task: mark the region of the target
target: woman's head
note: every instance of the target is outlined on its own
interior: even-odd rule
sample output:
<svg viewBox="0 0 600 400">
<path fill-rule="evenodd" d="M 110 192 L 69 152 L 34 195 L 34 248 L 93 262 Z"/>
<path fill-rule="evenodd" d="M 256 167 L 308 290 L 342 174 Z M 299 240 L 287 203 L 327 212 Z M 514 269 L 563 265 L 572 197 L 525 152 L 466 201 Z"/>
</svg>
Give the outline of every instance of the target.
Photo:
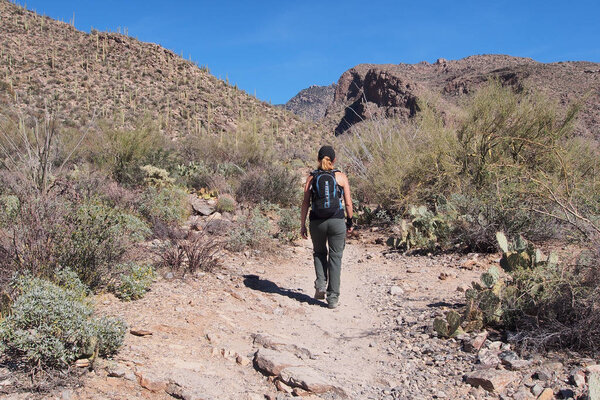
<svg viewBox="0 0 600 400">
<path fill-rule="evenodd" d="M 320 148 L 318 154 L 318 168 L 324 170 L 328 171 L 329 170 L 333 170 L 333 164 L 335 160 L 335 152 L 332 146 L 326 145 Z"/>
</svg>

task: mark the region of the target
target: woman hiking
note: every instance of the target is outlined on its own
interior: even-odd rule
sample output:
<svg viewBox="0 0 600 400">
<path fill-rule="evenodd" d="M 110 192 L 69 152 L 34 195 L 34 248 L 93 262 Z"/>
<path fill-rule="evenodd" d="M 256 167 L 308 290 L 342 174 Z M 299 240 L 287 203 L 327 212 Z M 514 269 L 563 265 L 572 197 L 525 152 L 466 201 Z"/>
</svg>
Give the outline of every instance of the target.
<svg viewBox="0 0 600 400">
<path fill-rule="evenodd" d="M 313 245 L 313 256 L 316 275 L 314 299 L 324 299 L 327 294 L 328 308 L 333 309 L 339 305 L 341 265 L 342 256 L 345 245 L 346 234 L 353 230 L 353 211 L 349 183 L 346 175 L 338 170 L 334 169 L 335 153 L 333 147 L 325 145 L 318 151 L 318 168 L 310 174 L 305 184 L 303 201 L 301 209 L 301 234 L 303 238 L 307 238 L 306 218 L 310 204 L 311 205 L 309 229 Z"/>
</svg>

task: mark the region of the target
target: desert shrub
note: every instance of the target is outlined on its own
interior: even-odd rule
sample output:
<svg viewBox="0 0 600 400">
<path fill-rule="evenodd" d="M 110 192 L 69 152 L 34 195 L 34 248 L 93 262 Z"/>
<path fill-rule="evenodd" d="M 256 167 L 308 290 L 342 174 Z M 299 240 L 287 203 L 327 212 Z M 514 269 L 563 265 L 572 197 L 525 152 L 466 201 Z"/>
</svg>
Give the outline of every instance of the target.
<svg viewBox="0 0 600 400">
<path fill-rule="evenodd" d="M 382 204 L 385 208 L 407 208 L 409 204 L 428 204 L 433 196 L 444 193 L 454 186 L 458 170 L 455 160 L 457 141 L 454 132 L 444 125 L 442 121 L 427 104 L 420 104 L 421 112 L 413 123 L 407 124 L 398 120 L 385 120 L 367 121 L 354 128 L 352 132 L 341 137 L 339 143 L 343 160 L 343 166 L 348 172 L 353 188 L 353 193 L 361 202 Z"/>
<path fill-rule="evenodd" d="M 11 312 L 4 320 L 0 321 L 0 342 L 7 355 L 35 367 L 66 368 L 75 360 L 81 357 L 93 357 L 98 344 L 102 343 L 100 349 L 103 354 L 113 353 L 122 342 L 125 332 L 122 323 L 111 320 L 111 324 L 106 324 L 106 320 L 94 320 L 91 303 L 81 299 L 80 294 L 45 280 L 28 276 L 22 276 L 13 281 L 14 285 L 20 294 L 12 305 Z"/>
<path fill-rule="evenodd" d="M 113 277 L 116 272 L 113 267 L 120 261 L 132 243 L 141 240 L 150 234 L 149 229 L 139 218 L 110 207 L 98 202 L 89 201 L 78 206 L 73 214 L 68 217 L 68 221 L 72 228 L 71 232 L 65 236 L 60 246 L 57 250 L 57 257 L 61 265 L 71 268 L 85 284 L 94 289 Z"/>
<path fill-rule="evenodd" d="M 184 143 L 184 152 L 188 154 L 188 159 L 202 160 L 212 166 L 216 166 L 225 162 L 235 165 L 239 168 L 246 168 L 250 166 L 267 165 L 271 163 L 274 158 L 277 138 L 272 129 L 266 125 L 266 121 L 259 118 L 252 118 L 244 121 L 236 130 L 220 132 L 218 136 L 202 134 L 196 135 L 190 135 Z"/>
<path fill-rule="evenodd" d="M 201 232 L 195 233 L 184 233 L 180 228 L 174 228 L 169 231 L 168 235 L 168 240 L 164 245 L 157 249 L 157 255 L 160 257 L 162 266 L 170 269 L 177 274 L 184 276 L 188 274 L 195 275 L 198 271 L 211 272 L 218 264 L 217 253 L 221 250 L 222 244 L 212 237 L 206 234 L 204 228 Z"/>
<path fill-rule="evenodd" d="M 118 283 L 115 284 L 113 290 L 116 296 L 120 299 L 126 301 L 136 300 L 142 298 L 149 289 L 156 275 L 152 266 L 148 264 L 127 263 L 117 267 L 118 270 L 122 271 L 119 276 Z"/>
<path fill-rule="evenodd" d="M 236 197 L 239 202 L 249 202 L 257 204 L 263 201 L 266 201 L 283 206 L 289 206 L 298 204 L 301 192 L 298 176 L 287 168 L 279 165 L 275 165 L 263 168 L 254 168 L 248 171 L 241 179 L 236 193 Z"/>
<path fill-rule="evenodd" d="M 178 183 L 188 188 L 195 190 L 205 189 L 212 190 L 216 189 L 214 182 L 214 172 L 203 162 L 193 162 L 193 161 L 186 164 L 179 164 L 176 168 Z"/>
<path fill-rule="evenodd" d="M 423 204 L 433 211 L 439 196 L 456 200 L 455 209 L 458 215 L 453 235 L 463 240 L 464 249 L 489 250 L 494 248 L 494 231 L 502 230 L 512 234 L 523 233 L 534 239 L 542 239 L 559 236 L 569 222 L 569 212 L 560 215 L 563 221 L 561 230 L 553 219 L 560 207 L 554 200 L 559 193 L 564 194 L 562 204 L 577 204 L 577 209 L 586 208 L 583 204 L 599 203 L 590 194 L 600 187 L 596 179 L 585 179 L 589 172 L 598 168 L 598 149 L 588 140 L 583 144 L 568 137 L 577 111 L 576 105 L 565 112 L 559 111 L 556 105 L 531 91 L 524 90 L 517 92 L 496 82 L 491 82 L 468 100 L 456 128 L 442 123 L 434 108 L 420 103 L 421 111 L 413 123 L 408 125 L 392 121 L 375 121 L 361 124 L 341 139 L 341 145 L 355 190 L 359 199 L 378 203 L 407 215 L 411 204 Z M 575 157 L 579 150 L 585 157 Z"/>
<path fill-rule="evenodd" d="M 194 275 L 199 271 L 210 272 L 218 265 L 216 255 L 221 247 L 220 243 L 217 243 L 214 238 L 208 236 L 203 233 L 199 233 L 179 242 L 184 256 L 184 274 L 187 273 Z"/>
<path fill-rule="evenodd" d="M 79 278 L 76 272 L 69 268 L 70 267 L 66 267 L 56 271 L 53 278 L 56 284 L 67 291 L 71 293 L 76 298 L 82 300 L 86 298 L 89 293 L 89 289 Z"/>
<path fill-rule="evenodd" d="M 60 131 L 56 120 L 48 114 L 43 120 L 39 121 L 34 118 L 26 118 L 22 116 L 18 119 L 4 118 L 0 119 L 0 153 L 7 155 L 13 154 L 13 156 L 4 157 L 0 164 L 2 168 L 10 172 L 22 182 L 26 182 L 29 187 L 41 194 L 45 194 L 53 186 L 56 176 L 61 174 L 64 165 L 61 161 Z"/>
<path fill-rule="evenodd" d="M 65 237 L 69 234 L 71 227 L 68 217 L 70 210 L 70 205 L 54 194 L 42 197 L 37 196 L 30 192 L 25 192 L 20 195 L 20 208 L 17 214 L 5 229 L 0 229 L 0 264 L 6 272 L 13 271 L 30 271 L 33 275 L 51 277 L 58 264 L 58 254 Z"/>
<path fill-rule="evenodd" d="M 504 87 L 498 82 L 493 82 L 479 90 L 471 99 L 466 109 L 467 114 L 457 132 L 457 136 L 461 145 L 458 149 L 457 158 L 461 166 L 461 174 L 465 176 L 478 188 L 497 183 L 500 177 L 504 179 L 503 185 L 513 184 L 526 173 L 541 170 L 551 173 L 560 172 L 560 163 L 555 153 L 561 141 L 570 131 L 577 112 L 577 107 L 570 108 L 565 116 L 561 116 L 555 104 L 538 94 L 525 91 L 517 93 L 510 87 Z"/>
<path fill-rule="evenodd" d="M 266 240 L 270 235 L 271 226 L 268 218 L 263 215 L 259 207 L 255 207 L 248 215 L 241 225 L 238 226 L 230 232 L 227 245 L 233 251 L 241 251 L 249 247 L 252 248 L 257 248 L 264 244 Z"/>
<path fill-rule="evenodd" d="M 236 205 L 235 200 L 231 195 L 223 194 L 218 197 L 216 205 L 216 210 L 219 212 L 224 213 L 222 212 L 227 212 L 231 213 L 235 211 Z"/>
<path fill-rule="evenodd" d="M 98 354 L 103 357 L 114 355 L 123 344 L 125 335 L 127 331 L 127 324 L 119 318 L 103 316 L 95 321 L 95 330 L 98 341 Z"/>
<path fill-rule="evenodd" d="M 181 188 L 174 186 L 161 188 L 155 187 L 149 187 L 145 189 L 141 196 L 138 208 L 140 212 L 148 221 L 154 225 L 161 224 L 173 224 L 182 222 L 188 216 L 188 204 L 187 206 L 188 193 Z"/>
<path fill-rule="evenodd" d="M 0 226 L 10 223 L 17 215 L 19 211 L 20 202 L 17 196 L 11 195 L 2 195 L 0 198 Z"/>
<path fill-rule="evenodd" d="M 155 125 L 149 122 L 141 122 L 137 128 L 121 130 L 110 125 L 104 125 L 98 134 L 93 136 L 83 151 L 87 153 L 87 157 L 92 163 L 109 172 L 116 181 L 126 184 L 140 184 L 143 179 L 143 173 L 140 169 L 141 166 L 149 164 L 161 167 L 169 155 L 165 151 L 168 147 L 166 140 Z"/>
<path fill-rule="evenodd" d="M 279 231 L 278 236 L 283 240 L 288 242 L 292 242 L 300 237 L 300 210 L 296 207 L 297 208 L 281 209 L 279 212 L 279 216 L 278 225 Z"/>
</svg>

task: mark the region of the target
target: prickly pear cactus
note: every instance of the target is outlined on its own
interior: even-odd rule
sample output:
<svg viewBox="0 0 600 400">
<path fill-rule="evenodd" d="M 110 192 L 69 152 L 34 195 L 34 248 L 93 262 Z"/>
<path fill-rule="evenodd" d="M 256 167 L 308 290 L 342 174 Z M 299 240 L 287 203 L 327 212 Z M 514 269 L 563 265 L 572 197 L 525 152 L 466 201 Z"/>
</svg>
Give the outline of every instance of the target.
<svg viewBox="0 0 600 400">
<path fill-rule="evenodd" d="M 503 253 L 507 253 L 510 251 L 509 244 L 508 240 L 503 232 L 497 232 L 496 234 L 496 238 L 499 246 Z"/>
<path fill-rule="evenodd" d="M 448 330 L 449 336 L 453 336 L 460 327 L 461 321 L 461 316 L 458 312 L 454 311 L 451 311 L 447 314 L 446 318 L 448 323 Z"/>
<path fill-rule="evenodd" d="M 480 330 L 486 324 L 497 324 L 501 322 L 502 316 L 502 293 L 505 287 L 504 280 L 500 278 L 500 270 L 493 265 L 489 270 L 481 275 L 480 282 L 473 282 L 471 287 L 465 291 L 466 305 L 464 310 L 462 328 L 466 331 Z"/>
<path fill-rule="evenodd" d="M 521 269 L 530 269 L 547 266 L 555 269 L 558 264 L 558 259 L 553 252 L 547 258 L 541 250 L 535 248 L 534 245 L 521 236 L 517 237 L 513 244 L 507 240 L 505 235 L 501 232 L 497 232 L 497 238 L 498 244 L 503 253 L 500 262 L 500 266 L 507 272 L 512 272 Z"/>
<path fill-rule="evenodd" d="M 487 289 L 491 289 L 495 286 L 499 279 L 499 272 L 496 267 L 491 267 L 488 271 L 488 272 L 483 273 L 480 278 L 481 281 Z"/>
<path fill-rule="evenodd" d="M 438 317 L 434 319 L 433 325 L 434 329 L 440 337 L 448 337 L 448 326 L 447 322 L 443 319 Z"/>
<path fill-rule="evenodd" d="M 482 312 L 484 322 L 489 323 L 495 324 L 500 322 L 502 315 L 501 301 L 500 297 L 491 291 L 483 291 L 478 298 L 480 308 Z"/>
<path fill-rule="evenodd" d="M 458 312 L 454 311 L 449 311 L 446 315 L 446 319 L 439 318 L 435 318 L 433 325 L 434 329 L 440 337 L 454 337 L 464 332 L 461 327 L 462 317 Z"/>
</svg>

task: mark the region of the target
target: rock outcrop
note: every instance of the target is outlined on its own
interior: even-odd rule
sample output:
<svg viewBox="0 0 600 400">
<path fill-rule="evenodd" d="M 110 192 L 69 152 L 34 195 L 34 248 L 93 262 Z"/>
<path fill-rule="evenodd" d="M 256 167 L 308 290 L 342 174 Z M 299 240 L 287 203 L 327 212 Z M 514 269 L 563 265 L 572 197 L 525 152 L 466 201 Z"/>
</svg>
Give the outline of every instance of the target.
<svg viewBox="0 0 600 400">
<path fill-rule="evenodd" d="M 333 101 L 337 85 L 335 83 L 327 86 L 323 86 L 313 85 L 308 88 L 302 90 L 285 104 L 282 107 L 305 119 L 313 121 L 317 121 L 323 118 L 325 115 L 327 108 Z"/>
<path fill-rule="evenodd" d="M 531 88 L 542 93 L 565 108 L 576 101 L 584 101 L 578 124 L 575 128 L 575 134 L 600 138 L 600 64 L 588 62 L 574 62 L 540 63 L 528 58 L 522 58 L 503 55 L 477 55 L 454 61 L 440 59 L 434 63 L 387 65 L 361 64 L 343 73 L 338 82 L 333 101 L 328 108 L 324 120 L 325 124 L 340 135 L 357 123 L 366 120 L 392 117 L 407 121 L 418 113 L 420 99 L 435 99 L 443 114 L 456 107 L 464 96 L 472 93 L 491 79 L 497 79 L 503 84 L 512 86 L 519 90 Z"/>
</svg>

